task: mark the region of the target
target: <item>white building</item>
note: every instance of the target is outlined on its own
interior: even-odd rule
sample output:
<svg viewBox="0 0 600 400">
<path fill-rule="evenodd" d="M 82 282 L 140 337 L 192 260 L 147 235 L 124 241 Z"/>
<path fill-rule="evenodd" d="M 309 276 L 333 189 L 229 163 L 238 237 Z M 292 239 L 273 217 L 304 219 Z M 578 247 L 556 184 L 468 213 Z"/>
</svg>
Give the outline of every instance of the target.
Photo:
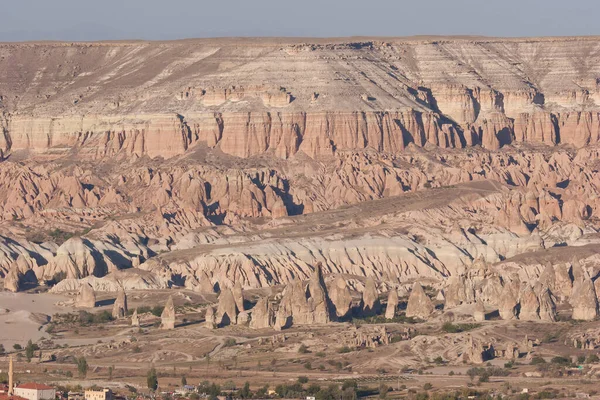
<svg viewBox="0 0 600 400">
<path fill-rule="evenodd" d="M 16 386 L 14 389 L 14 395 L 22 397 L 28 400 L 54 400 L 56 396 L 56 392 L 55 388 L 43 384 L 33 383 L 26 383 Z"/>
<path fill-rule="evenodd" d="M 109 389 L 103 389 L 101 390 L 86 390 L 84 394 L 85 400 L 112 400 L 113 396 L 112 395 L 112 391 Z"/>
</svg>

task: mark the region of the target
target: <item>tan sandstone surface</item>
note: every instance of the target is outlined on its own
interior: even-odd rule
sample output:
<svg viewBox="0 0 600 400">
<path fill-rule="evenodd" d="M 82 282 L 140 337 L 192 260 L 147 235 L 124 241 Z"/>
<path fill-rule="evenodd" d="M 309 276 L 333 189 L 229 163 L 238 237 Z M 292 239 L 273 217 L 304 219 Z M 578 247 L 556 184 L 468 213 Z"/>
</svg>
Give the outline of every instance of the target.
<svg viewBox="0 0 600 400">
<path fill-rule="evenodd" d="M 219 293 L 219 301 L 206 311 L 206 327 L 241 326 L 282 329 L 294 324 L 325 324 L 358 316 L 375 317 L 387 308 L 387 319 L 395 320 L 406 297 L 407 315 L 423 319 L 436 318 L 456 307 L 477 307 L 468 314 L 480 322 L 493 310 L 504 320 L 556 321 L 556 307 L 568 307 L 574 319 L 593 320 L 598 314 L 600 179 L 600 87 L 599 38 L 525 39 L 459 38 L 312 39 L 215 39 L 168 42 L 53 43 L 0 44 L 0 278 L 5 289 L 14 292 L 42 288 L 76 297 L 78 307 L 91 308 L 97 292 L 118 297 L 111 315 L 120 320 L 129 314 L 125 292 L 182 288 L 205 294 Z M 176 312 L 169 301 L 162 327 L 175 329 Z M 433 303 L 433 291 L 440 292 L 443 310 Z M 356 338 L 370 343 L 387 337 L 377 332 L 377 338 Z M 481 344 L 473 342 L 470 352 L 477 352 Z"/>
</svg>

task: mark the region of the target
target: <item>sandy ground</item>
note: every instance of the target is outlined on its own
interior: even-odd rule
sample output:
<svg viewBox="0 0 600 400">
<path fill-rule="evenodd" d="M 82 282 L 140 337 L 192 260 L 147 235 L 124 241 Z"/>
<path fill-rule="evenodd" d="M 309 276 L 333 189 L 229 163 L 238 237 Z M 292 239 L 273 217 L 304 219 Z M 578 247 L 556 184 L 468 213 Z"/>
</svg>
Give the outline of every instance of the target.
<svg viewBox="0 0 600 400">
<path fill-rule="evenodd" d="M 16 342 L 24 346 L 29 339 L 36 341 L 45 336 L 49 336 L 44 332 L 43 322 L 47 317 L 59 312 L 67 312 L 72 310 L 70 308 L 60 307 L 55 304 L 61 301 L 65 301 L 67 297 L 59 295 L 45 294 L 41 295 L 37 294 L 16 293 L 0 292 L 0 342 L 6 349 L 10 349 Z"/>
</svg>

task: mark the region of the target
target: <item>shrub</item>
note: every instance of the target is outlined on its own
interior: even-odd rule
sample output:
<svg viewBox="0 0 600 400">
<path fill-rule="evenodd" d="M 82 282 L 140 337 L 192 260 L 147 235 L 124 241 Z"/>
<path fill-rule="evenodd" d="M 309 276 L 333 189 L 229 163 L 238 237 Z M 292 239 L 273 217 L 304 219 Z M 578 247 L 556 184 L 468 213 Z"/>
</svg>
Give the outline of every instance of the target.
<svg viewBox="0 0 600 400">
<path fill-rule="evenodd" d="M 551 363 L 554 364 L 561 365 L 565 366 L 571 364 L 571 360 L 568 358 L 560 356 L 556 356 L 551 359 Z"/>
<path fill-rule="evenodd" d="M 86 358 L 82 356 L 76 359 L 76 363 L 79 375 L 81 378 L 85 378 L 87 375 L 88 370 L 88 366 Z"/>
<path fill-rule="evenodd" d="M 309 380 L 309 378 L 305 376 L 299 376 L 298 379 L 298 383 L 303 384 L 307 383 Z"/>
<path fill-rule="evenodd" d="M 424 390 L 431 390 L 433 387 L 434 386 L 430 383 L 428 382 L 424 384 L 423 387 Z"/>
<path fill-rule="evenodd" d="M 30 339 L 27 344 L 25 350 L 27 361 L 30 362 L 34 355 L 34 351 L 38 348 L 40 348 L 36 346 L 38 345 L 34 345 L 31 339 Z"/>
<path fill-rule="evenodd" d="M 441 330 L 447 333 L 459 333 L 469 331 L 477 328 L 480 327 L 480 324 L 472 323 L 458 324 L 454 324 L 450 322 L 445 322 L 442 326 Z"/>
<path fill-rule="evenodd" d="M 600 361 L 600 359 L 597 355 L 593 354 L 587 357 L 587 363 L 596 363 Z"/>
<path fill-rule="evenodd" d="M 161 316 L 163 311 L 164 311 L 164 306 L 156 305 L 158 306 L 153 307 L 150 312 L 154 315 L 154 316 L 159 317 Z"/>
<path fill-rule="evenodd" d="M 537 365 L 544 364 L 546 363 L 545 359 L 539 356 L 534 356 L 531 361 L 530 364 L 533 365 Z"/>
<path fill-rule="evenodd" d="M 158 379 L 156 369 L 153 367 L 148 371 L 147 376 L 147 386 L 149 390 L 155 391 L 158 387 Z"/>
<path fill-rule="evenodd" d="M 343 354 L 348 353 L 352 351 L 348 346 L 344 346 L 338 349 L 337 350 L 338 353 Z"/>
<path fill-rule="evenodd" d="M 305 345 L 303 344 L 302 343 L 298 349 L 298 353 L 302 354 L 306 354 L 309 353 L 308 347 Z"/>
</svg>

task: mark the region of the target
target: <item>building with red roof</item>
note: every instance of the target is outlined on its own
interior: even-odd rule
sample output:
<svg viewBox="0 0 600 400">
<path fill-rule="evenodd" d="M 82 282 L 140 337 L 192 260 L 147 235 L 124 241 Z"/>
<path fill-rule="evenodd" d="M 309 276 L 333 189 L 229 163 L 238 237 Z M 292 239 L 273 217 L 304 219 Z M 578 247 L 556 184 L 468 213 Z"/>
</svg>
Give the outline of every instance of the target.
<svg viewBox="0 0 600 400">
<path fill-rule="evenodd" d="M 24 398 L 16 395 L 9 395 L 5 393 L 0 393 L 0 400 L 28 400 Z"/>
<path fill-rule="evenodd" d="M 27 400 L 54 400 L 56 396 L 56 390 L 52 387 L 44 384 L 34 383 L 25 383 L 19 385 L 14 388 L 14 394 L 23 398 Z"/>
</svg>

